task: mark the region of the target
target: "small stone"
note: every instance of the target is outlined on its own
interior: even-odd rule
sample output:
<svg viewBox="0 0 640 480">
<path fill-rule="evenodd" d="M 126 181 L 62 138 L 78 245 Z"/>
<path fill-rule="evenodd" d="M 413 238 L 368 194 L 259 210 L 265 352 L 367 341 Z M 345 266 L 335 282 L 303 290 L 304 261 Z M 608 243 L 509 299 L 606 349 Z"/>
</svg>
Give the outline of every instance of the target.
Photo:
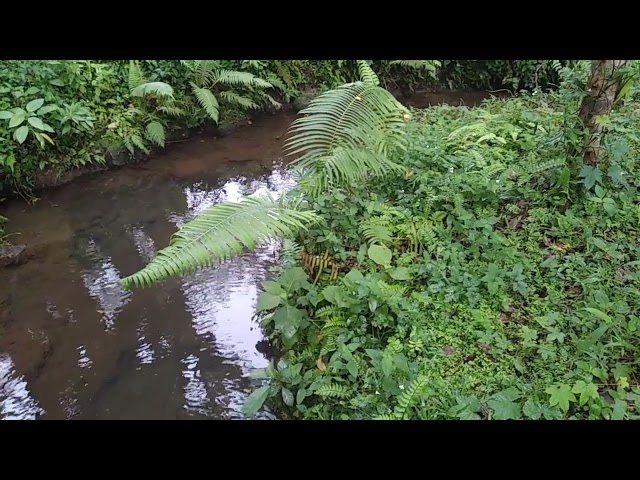
<svg viewBox="0 0 640 480">
<path fill-rule="evenodd" d="M 447 345 L 443 347 L 442 350 L 446 355 L 450 355 L 454 353 L 455 353 L 455 349 L 453 346 Z"/>
<path fill-rule="evenodd" d="M 11 265 L 18 265 L 26 261 L 26 257 L 25 253 L 26 249 L 26 245 L 11 245 L 9 244 L 7 245 L 0 246 L 0 267 Z"/>
</svg>

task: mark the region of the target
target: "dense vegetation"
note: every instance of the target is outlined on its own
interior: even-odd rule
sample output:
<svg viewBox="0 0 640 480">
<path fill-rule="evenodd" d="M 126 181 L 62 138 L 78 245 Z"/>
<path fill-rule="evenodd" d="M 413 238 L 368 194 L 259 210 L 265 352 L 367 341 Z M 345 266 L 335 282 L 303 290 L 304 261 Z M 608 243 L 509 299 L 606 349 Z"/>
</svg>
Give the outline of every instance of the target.
<svg viewBox="0 0 640 480">
<path fill-rule="evenodd" d="M 447 79 L 452 86 L 507 85 L 522 87 L 558 83 L 557 91 L 524 93 L 508 100 L 492 100 L 475 109 L 445 106 L 410 112 L 388 93 L 394 78 L 385 72 L 412 65 L 323 62 L 304 78 L 331 89 L 319 95 L 292 125 L 286 151 L 296 157 L 297 188 L 278 198 L 255 196 L 213 206 L 182 227 L 148 267 L 122 280 L 124 286 L 144 285 L 221 261 L 270 238 L 282 239 L 282 263 L 273 279 L 265 282 L 257 306 L 261 323 L 283 354 L 277 363 L 255 373 L 256 387 L 244 406 L 249 415 L 266 403 L 289 417 L 309 419 L 640 419 L 640 386 L 636 368 L 638 352 L 640 184 L 636 159 L 640 151 L 640 110 L 634 98 L 637 62 L 630 62 L 610 78 L 595 78 L 605 61 L 561 63 L 557 62 L 490 63 L 476 78 L 463 72 L 483 63 L 443 61 L 408 69 L 405 78 Z M 130 95 L 157 108 L 145 125 L 162 121 L 162 111 L 188 107 L 188 121 L 221 120 L 217 99 L 233 98 L 219 80 L 220 64 L 206 74 L 184 62 L 189 74 L 170 78 L 122 64 Z M 274 70 L 256 70 L 244 98 L 272 103 L 266 83 L 294 96 L 303 79 Z M 601 83 L 616 107 L 603 109 L 595 87 Z M 39 116 L 50 100 L 24 110 Z"/>
</svg>

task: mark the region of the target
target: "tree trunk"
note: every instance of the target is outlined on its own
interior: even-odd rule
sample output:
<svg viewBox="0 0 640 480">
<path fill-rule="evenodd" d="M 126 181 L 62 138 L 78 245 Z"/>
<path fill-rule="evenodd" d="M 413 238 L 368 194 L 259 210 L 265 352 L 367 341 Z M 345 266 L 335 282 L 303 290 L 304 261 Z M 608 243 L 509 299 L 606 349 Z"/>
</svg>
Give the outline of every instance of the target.
<svg viewBox="0 0 640 480">
<path fill-rule="evenodd" d="M 627 60 L 591 60 L 591 72 L 587 86 L 587 95 L 582 102 L 579 114 L 583 125 L 587 129 L 584 152 L 584 163 L 593 166 L 597 164 L 601 146 L 601 136 L 603 132 L 603 125 L 597 120 L 601 116 L 605 116 L 610 114 L 620 87 L 619 72 Z"/>
</svg>

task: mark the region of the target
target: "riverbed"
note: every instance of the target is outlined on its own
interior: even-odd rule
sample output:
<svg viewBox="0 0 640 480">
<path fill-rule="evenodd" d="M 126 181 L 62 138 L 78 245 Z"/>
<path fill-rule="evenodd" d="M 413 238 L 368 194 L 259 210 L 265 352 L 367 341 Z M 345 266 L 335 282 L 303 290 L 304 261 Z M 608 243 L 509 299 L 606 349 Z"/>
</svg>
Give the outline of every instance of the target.
<svg viewBox="0 0 640 480">
<path fill-rule="evenodd" d="M 270 351 L 253 316 L 260 285 L 277 261 L 277 246 L 269 244 L 221 265 L 147 288 L 128 291 L 120 287 L 117 280 L 142 268 L 159 248 L 165 247 L 176 228 L 208 206 L 262 189 L 278 193 L 293 186 L 282 151 L 283 137 L 295 116 L 292 112 L 264 116 L 226 136 L 216 138 L 204 135 L 174 144 L 142 163 L 82 177 L 69 184 L 40 193 L 35 203 L 14 200 L 2 211 L 10 220 L 7 233 L 20 232 L 10 241 L 28 245 L 26 263 L 0 269 L 0 419 L 243 419 L 240 409 L 250 389 L 249 370 L 268 365 Z M 422 107 L 442 102 L 459 104 L 462 96 L 417 97 L 407 103 Z M 268 411 L 257 416 L 262 419 L 276 418 Z M 480 100 L 473 94 L 465 103 L 475 104 Z"/>
</svg>

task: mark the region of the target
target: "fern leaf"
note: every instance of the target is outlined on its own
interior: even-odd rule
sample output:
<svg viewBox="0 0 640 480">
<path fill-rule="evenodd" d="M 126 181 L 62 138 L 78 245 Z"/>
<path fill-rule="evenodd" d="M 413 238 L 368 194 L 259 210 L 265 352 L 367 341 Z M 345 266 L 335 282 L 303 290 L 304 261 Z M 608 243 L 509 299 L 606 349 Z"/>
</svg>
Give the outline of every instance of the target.
<svg viewBox="0 0 640 480">
<path fill-rule="evenodd" d="M 414 406 L 416 401 L 423 392 L 423 390 L 427 382 L 426 377 L 420 376 L 407 386 L 405 390 L 398 397 L 398 403 L 394 410 L 394 417 L 399 420 L 402 419 L 406 419 L 410 408 Z"/>
<path fill-rule="evenodd" d="M 239 95 L 233 92 L 226 90 L 228 91 L 223 91 L 219 93 L 220 97 L 226 101 L 230 103 L 234 103 L 244 107 L 249 108 L 257 109 L 260 107 L 254 102 L 249 98 Z"/>
<path fill-rule="evenodd" d="M 349 390 L 344 385 L 334 384 L 320 386 L 315 392 L 316 395 L 324 397 L 341 398 L 346 398 L 349 394 Z"/>
<path fill-rule="evenodd" d="M 131 92 L 137 87 L 146 82 L 145 80 L 140 67 L 138 61 L 134 60 L 129 60 L 128 80 L 128 84 L 130 92 Z"/>
<path fill-rule="evenodd" d="M 165 144 L 165 131 L 164 126 L 160 123 L 156 121 L 152 121 L 146 125 L 145 134 L 146 138 L 155 144 L 164 148 Z"/>
<path fill-rule="evenodd" d="M 313 192 L 333 184 L 348 184 L 372 176 L 381 176 L 394 170 L 400 171 L 400 167 L 386 158 L 391 149 L 404 147 L 404 131 L 406 110 L 389 92 L 377 86 L 358 82 L 327 91 L 316 98 L 301 112 L 303 116 L 294 121 L 289 131 L 290 138 L 285 143 L 285 153 L 290 156 L 301 155 L 295 162 L 301 170 L 309 170 L 318 174 L 307 180 L 307 187 Z"/>
<path fill-rule="evenodd" d="M 372 420 L 395 420 L 395 417 L 391 414 L 383 414 L 372 418 Z"/>
<path fill-rule="evenodd" d="M 220 83 L 228 86 L 243 87 L 249 87 L 272 88 L 271 84 L 265 80 L 258 77 L 248 72 L 243 72 L 227 70 L 218 70 L 213 76 L 213 83 Z"/>
<path fill-rule="evenodd" d="M 363 82 L 367 84 L 377 86 L 381 84 L 378 77 L 370 66 L 366 61 L 362 60 L 358 60 L 356 61 L 360 77 Z"/>
<path fill-rule="evenodd" d="M 131 95 L 135 97 L 143 97 L 148 94 L 154 94 L 158 96 L 165 97 L 173 97 L 173 88 L 169 84 L 162 82 L 150 82 L 139 85 L 132 90 Z"/>
<path fill-rule="evenodd" d="M 205 88 L 198 87 L 194 82 L 190 82 L 194 93 L 196 96 L 200 104 L 203 108 L 209 117 L 218 123 L 219 117 L 219 105 L 217 100 L 214 94 L 209 90 Z"/>
<path fill-rule="evenodd" d="M 139 135 L 135 134 L 130 136 L 131 143 L 147 154 L 151 152 L 149 150 L 147 147 L 144 142 L 143 138 Z"/>
<path fill-rule="evenodd" d="M 170 277 L 194 271 L 199 268 L 213 265 L 215 260 L 221 261 L 243 252 L 243 246 L 252 249 L 259 243 L 271 238 L 292 234 L 294 230 L 305 229 L 317 219 L 316 213 L 307 211 L 299 211 L 289 208 L 287 203 L 274 200 L 270 195 L 263 197 L 244 197 L 238 202 L 227 202 L 215 205 L 202 212 L 198 217 L 182 226 L 172 237 L 169 246 L 159 251 L 156 257 L 142 270 L 121 280 L 123 287 L 129 287 L 132 283 L 138 286 L 155 283 Z"/>
<path fill-rule="evenodd" d="M 371 244 L 373 243 L 386 244 L 391 243 L 393 240 L 392 232 L 388 227 L 383 225 L 367 224 L 363 224 L 361 227 L 361 232 L 366 241 Z"/>
</svg>

